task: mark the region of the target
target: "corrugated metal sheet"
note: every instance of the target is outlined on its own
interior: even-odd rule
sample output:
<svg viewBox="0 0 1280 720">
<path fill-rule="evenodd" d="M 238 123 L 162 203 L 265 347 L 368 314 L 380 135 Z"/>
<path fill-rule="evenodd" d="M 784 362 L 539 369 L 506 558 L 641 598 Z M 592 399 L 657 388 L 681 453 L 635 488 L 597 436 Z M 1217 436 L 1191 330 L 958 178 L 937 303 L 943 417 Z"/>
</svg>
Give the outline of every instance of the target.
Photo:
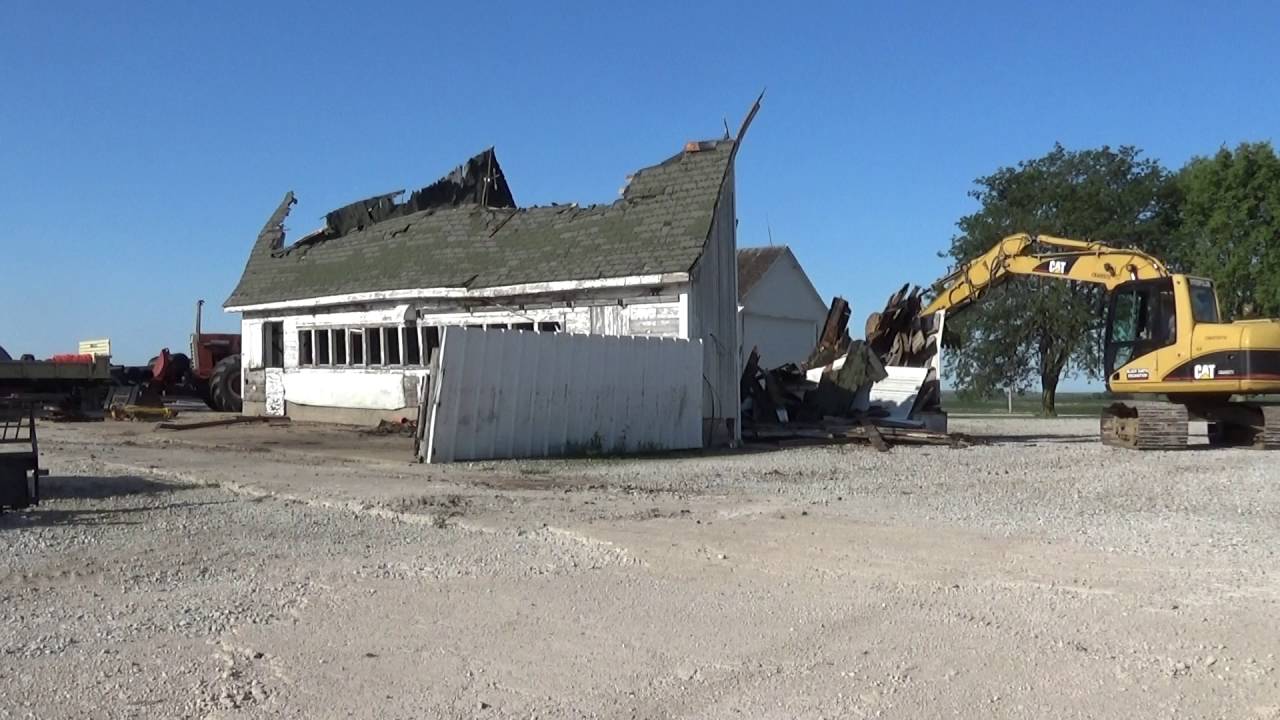
<svg viewBox="0 0 1280 720">
<path fill-rule="evenodd" d="M 701 447 L 702 351 L 701 342 L 667 338 L 615 337 L 449 327 L 445 329 L 430 387 L 430 405 L 423 450 L 427 462 L 569 455 L 596 452 L 614 454 Z"/>
</svg>

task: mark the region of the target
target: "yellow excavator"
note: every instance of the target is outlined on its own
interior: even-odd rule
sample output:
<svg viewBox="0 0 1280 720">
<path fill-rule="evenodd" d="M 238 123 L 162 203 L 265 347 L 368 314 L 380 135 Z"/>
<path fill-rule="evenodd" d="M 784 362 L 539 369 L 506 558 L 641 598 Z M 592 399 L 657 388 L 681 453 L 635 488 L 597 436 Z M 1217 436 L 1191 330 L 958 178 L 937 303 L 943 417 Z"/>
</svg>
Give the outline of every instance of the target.
<svg viewBox="0 0 1280 720">
<path fill-rule="evenodd" d="M 1041 235 L 1019 234 L 1004 238 L 988 252 L 964 264 L 934 285 L 935 297 L 921 312 L 922 317 L 945 311 L 949 316 L 979 300 L 985 291 L 1013 277 L 1028 276 L 1098 284 L 1107 291 L 1104 361 L 1108 389 L 1113 393 L 1154 398 L 1150 401 L 1118 401 L 1104 409 L 1100 424 L 1101 440 L 1108 445 L 1136 449 L 1177 449 L 1187 447 L 1189 419 L 1207 421 L 1211 444 L 1280 449 L 1280 406 L 1249 400 L 1232 400 L 1233 396 L 1280 393 L 1280 319 L 1222 321 L 1212 280 L 1170 272 L 1161 261 L 1139 250 L 1114 248 L 1099 243 Z"/>
</svg>

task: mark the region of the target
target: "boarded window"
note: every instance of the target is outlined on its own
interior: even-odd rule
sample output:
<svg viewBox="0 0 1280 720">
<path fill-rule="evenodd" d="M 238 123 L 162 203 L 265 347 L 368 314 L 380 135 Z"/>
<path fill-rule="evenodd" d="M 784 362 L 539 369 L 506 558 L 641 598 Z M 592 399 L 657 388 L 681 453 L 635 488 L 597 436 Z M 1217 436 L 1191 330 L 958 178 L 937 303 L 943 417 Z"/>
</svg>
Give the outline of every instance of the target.
<svg viewBox="0 0 1280 720">
<path fill-rule="evenodd" d="M 364 334 L 362 330 L 349 330 L 350 356 L 352 365 L 363 365 L 365 361 L 364 358 Z"/>
<path fill-rule="evenodd" d="M 312 341 L 313 334 L 311 330 L 298 330 L 299 366 L 309 366 L 314 364 Z"/>
<path fill-rule="evenodd" d="M 344 329 L 332 331 L 332 344 L 333 364 L 338 365 L 347 365 L 347 341 L 348 331 Z"/>
<path fill-rule="evenodd" d="M 330 343 L 330 330 L 315 330 L 315 339 L 316 365 L 326 366 L 331 364 Z"/>
<path fill-rule="evenodd" d="M 382 332 L 380 328 L 372 328 L 365 331 L 365 335 L 367 358 L 367 365 L 372 366 L 383 365 L 382 344 Z"/>
<path fill-rule="evenodd" d="M 262 366 L 270 368 L 282 368 L 284 364 L 284 335 L 282 322 L 266 322 L 263 326 L 262 361 Z"/>
<path fill-rule="evenodd" d="M 405 326 L 403 335 L 404 339 L 404 361 L 406 365 L 418 365 L 422 364 L 422 358 L 419 332 L 416 324 L 409 323 Z"/>
</svg>

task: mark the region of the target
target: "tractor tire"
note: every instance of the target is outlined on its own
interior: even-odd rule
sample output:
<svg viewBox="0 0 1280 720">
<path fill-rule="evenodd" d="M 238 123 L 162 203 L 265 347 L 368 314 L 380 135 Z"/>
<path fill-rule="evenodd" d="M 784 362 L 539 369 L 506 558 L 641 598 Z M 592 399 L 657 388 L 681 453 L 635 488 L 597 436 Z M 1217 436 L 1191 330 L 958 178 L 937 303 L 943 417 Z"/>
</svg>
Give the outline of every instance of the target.
<svg viewBox="0 0 1280 720">
<path fill-rule="evenodd" d="M 209 396 L 212 408 L 224 412 L 242 412 L 243 408 L 241 372 L 241 356 L 237 354 L 226 357 L 215 365 L 209 380 Z"/>
</svg>

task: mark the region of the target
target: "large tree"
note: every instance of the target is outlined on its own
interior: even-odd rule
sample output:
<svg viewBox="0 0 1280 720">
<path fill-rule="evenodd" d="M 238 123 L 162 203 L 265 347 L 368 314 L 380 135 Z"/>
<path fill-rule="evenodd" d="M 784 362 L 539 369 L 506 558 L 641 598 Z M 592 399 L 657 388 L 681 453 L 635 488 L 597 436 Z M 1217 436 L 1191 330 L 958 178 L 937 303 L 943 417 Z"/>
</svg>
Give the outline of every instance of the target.
<svg viewBox="0 0 1280 720">
<path fill-rule="evenodd" d="M 1193 158 L 1175 177 L 1181 201 L 1174 259 L 1181 269 L 1215 279 L 1223 312 L 1229 318 L 1280 317 L 1280 160 L 1269 142 L 1241 143 L 1234 151 L 1224 147 L 1212 157 Z"/>
<path fill-rule="evenodd" d="M 1057 145 L 1046 155 L 1004 168 L 976 180 L 971 196 L 981 203 L 981 210 L 958 221 L 960 234 L 953 238 L 949 255 L 958 263 L 973 259 L 1007 235 L 1022 232 L 1086 239 L 1161 252 L 1171 229 L 1173 193 L 1168 173 L 1155 161 L 1143 158 L 1139 150 L 1130 146 L 1072 151 Z M 959 389 L 986 394 L 1007 386 L 1022 392 L 1038 381 L 1041 389 L 1043 413 L 1054 414 L 1057 387 L 1062 377 L 1080 373 L 1093 378 L 1100 377 L 1101 354 L 1098 333 L 1102 325 L 1101 293 L 1096 286 L 1035 278 L 1017 278 L 999 286 L 947 324 L 959 334 L 961 345 L 948 355 Z"/>
</svg>

